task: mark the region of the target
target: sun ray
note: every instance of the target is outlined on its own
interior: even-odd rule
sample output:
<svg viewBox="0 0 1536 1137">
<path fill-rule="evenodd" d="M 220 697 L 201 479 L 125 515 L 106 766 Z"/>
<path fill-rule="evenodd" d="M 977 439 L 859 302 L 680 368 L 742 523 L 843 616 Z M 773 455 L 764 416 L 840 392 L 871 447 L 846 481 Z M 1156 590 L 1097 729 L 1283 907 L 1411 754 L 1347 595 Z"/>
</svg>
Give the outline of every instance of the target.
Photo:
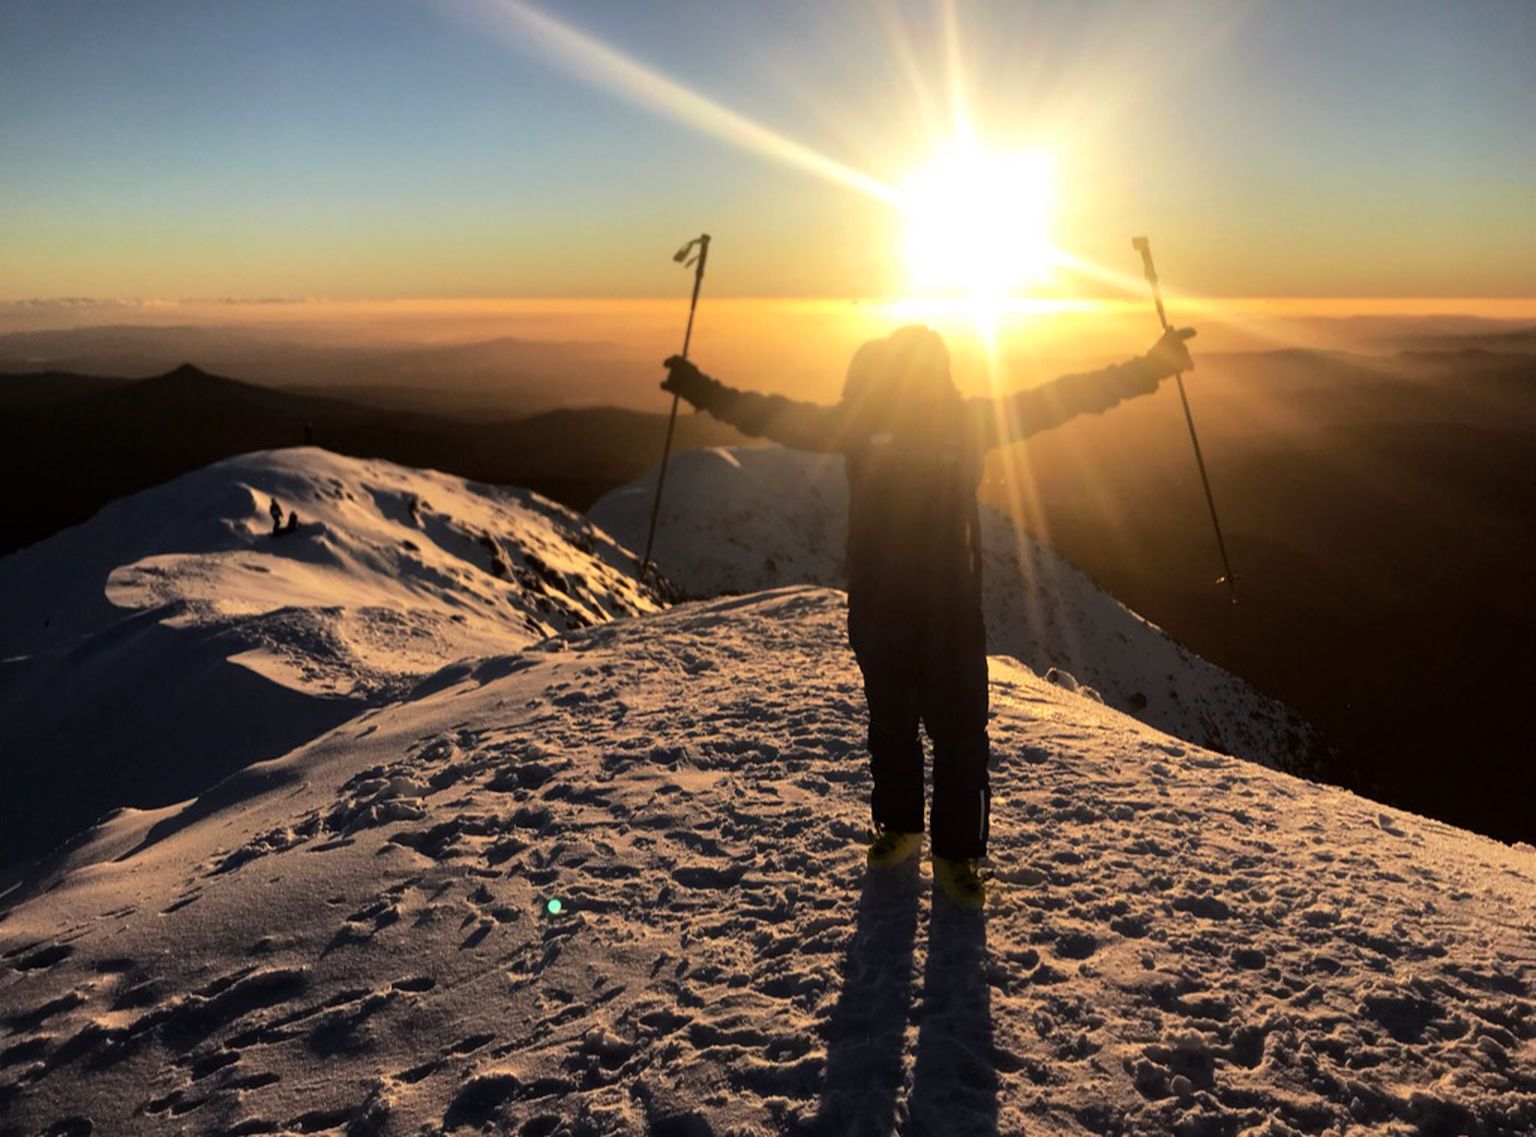
<svg viewBox="0 0 1536 1137">
<path fill-rule="evenodd" d="M 1039 491 L 1027 462 L 1018 446 L 1003 446 L 996 453 L 996 459 L 1001 469 L 1003 488 L 1012 530 L 1015 562 L 1020 578 L 1020 591 L 1025 600 L 1030 628 L 1042 626 L 1038 605 L 1041 592 L 1036 582 L 1028 579 L 1031 562 L 1029 554 L 1030 542 L 1024 523 L 1026 507 L 1033 516 L 1040 516 Z M 1004 397 L 1012 387 L 1006 374 L 1006 366 L 999 352 L 994 328 L 993 334 L 986 339 L 985 382 L 993 407 L 1000 420 L 1006 417 L 1006 403 Z M 999 435 L 1006 437 L 1008 424 L 1001 420 L 997 424 Z"/>
<path fill-rule="evenodd" d="M 806 146 L 708 98 L 602 42 L 519 0 L 441 0 L 444 6 L 468 18 L 519 51 L 542 48 L 574 74 L 643 107 L 746 150 L 894 205 L 897 193 L 880 180 Z"/>
<path fill-rule="evenodd" d="M 957 141 L 966 141 L 972 136 L 967 95 L 964 84 L 965 70 L 958 15 L 954 0 L 940 0 L 939 6 L 943 31 L 943 37 L 948 75 L 953 134 Z"/>
<path fill-rule="evenodd" d="M 881 0 L 878 11 L 893 57 L 905 74 L 916 99 L 929 134 L 937 136 L 943 125 L 943 119 L 920 62 L 906 23 L 895 9 L 891 0 Z"/>
<path fill-rule="evenodd" d="M 1209 298 L 1181 292 L 1164 281 L 1161 286 L 1172 323 L 1209 327 L 1213 325 L 1233 329 L 1254 340 L 1276 347 L 1293 347 L 1303 342 L 1303 338 L 1295 328 L 1262 315 L 1245 316 L 1239 311 L 1238 302 L 1223 298 Z M 1111 269 L 1056 247 L 1051 253 L 1054 263 L 1070 272 L 1111 288 L 1125 296 L 1127 301 L 1145 300 L 1150 312 L 1152 304 L 1148 283 L 1142 274 Z M 1128 252 L 1127 261 L 1134 260 Z"/>
</svg>

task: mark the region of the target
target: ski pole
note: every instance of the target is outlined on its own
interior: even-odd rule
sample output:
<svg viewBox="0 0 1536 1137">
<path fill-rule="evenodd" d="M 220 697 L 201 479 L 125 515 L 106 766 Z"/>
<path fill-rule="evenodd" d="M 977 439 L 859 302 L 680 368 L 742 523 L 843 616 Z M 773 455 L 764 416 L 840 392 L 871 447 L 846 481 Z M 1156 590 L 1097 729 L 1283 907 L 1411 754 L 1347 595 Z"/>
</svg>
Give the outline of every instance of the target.
<svg viewBox="0 0 1536 1137">
<path fill-rule="evenodd" d="M 710 240 L 710 236 L 706 233 L 684 245 L 674 256 L 674 261 L 696 268 L 684 340 L 680 355 L 686 359 L 701 285 L 704 274 Z M 641 580 L 645 580 L 652 568 L 652 550 L 679 404 L 679 396 L 674 392 L 655 494 L 642 565 Z M 688 258 L 696 247 L 698 251 L 692 261 Z"/>
<path fill-rule="evenodd" d="M 1224 575 L 1215 583 L 1228 585 L 1232 603 L 1236 604 L 1235 576 L 1230 565 L 1201 449 L 1182 378 L 1182 372 L 1177 372 L 1175 377 L 1191 439 L 1222 562 Z M 1146 278 L 1150 284 L 1159 319 L 1164 332 L 1169 329 L 1148 239 L 1143 236 L 1132 238 L 1133 248 L 1141 253 Z"/>
</svg>

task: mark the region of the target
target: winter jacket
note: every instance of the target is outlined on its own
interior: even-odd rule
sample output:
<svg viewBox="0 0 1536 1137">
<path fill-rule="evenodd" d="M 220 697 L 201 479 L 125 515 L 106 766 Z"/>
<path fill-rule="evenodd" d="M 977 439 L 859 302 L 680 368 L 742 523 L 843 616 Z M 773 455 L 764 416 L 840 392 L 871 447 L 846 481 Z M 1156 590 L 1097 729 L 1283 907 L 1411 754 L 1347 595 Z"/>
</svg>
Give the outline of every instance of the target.
<svg viewBox="0 0 1536 1137">
<path fill-rule="evenodd" d="M 1096 371 L 1069 375 L 1035 388 L 996 398 L 955 398 L 923 423 L 902 432 L 865 422 L 849 404 L 816 404 L 734 389 L 696 372 L 689 375 L 681 394 L 692 403 L 743 432 L 794 448 L 843 454 L 849 489 L 846 571 L 851 613 L 930 613 L 943 620 L 980 604 L 980 539 L 976 497 L 986 452 L 1064 423 L 1079 414 L 1105 412 L 1125 399 L 1154 391 L 1163 374 L 1144 357 Z"/>
</svg>

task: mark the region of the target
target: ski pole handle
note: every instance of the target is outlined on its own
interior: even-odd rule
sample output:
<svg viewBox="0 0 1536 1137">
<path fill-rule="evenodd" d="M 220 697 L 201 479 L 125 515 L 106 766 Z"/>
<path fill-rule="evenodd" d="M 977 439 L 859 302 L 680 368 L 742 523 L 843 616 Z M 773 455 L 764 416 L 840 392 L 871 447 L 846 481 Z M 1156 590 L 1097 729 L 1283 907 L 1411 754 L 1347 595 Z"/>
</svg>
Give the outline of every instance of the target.
<svg viewBox="0 0 1536 1137">
<path fill-rule="evenodd" d="M 1145 236 L 1132 238 L 1133 248 L 1141 253 L 1144 267 L 1144 274 L 1151 287 L 1158 316 L 1163 329 L 1167 330 L 1169 326 L 1160 292 L 1160 288 L 1150 248 L 1149 239 Z"/>
<path fill-rule="evenodd" d="M 695 264 L 695 275 L 686 330 L 681 352 L 681 356 L 686 359 L 688 355 L 692 329 L 700 290 L 705 271 L 710 242 L 710 235 L 706 233 L 685 246 L 673 257 L 678 263 L 686 262 L 688 252 L 697 244 L 699 251 L 695 262 L 687 262 Z M 674 399 L 674 410 L 677 403 Z"/>
</svg>

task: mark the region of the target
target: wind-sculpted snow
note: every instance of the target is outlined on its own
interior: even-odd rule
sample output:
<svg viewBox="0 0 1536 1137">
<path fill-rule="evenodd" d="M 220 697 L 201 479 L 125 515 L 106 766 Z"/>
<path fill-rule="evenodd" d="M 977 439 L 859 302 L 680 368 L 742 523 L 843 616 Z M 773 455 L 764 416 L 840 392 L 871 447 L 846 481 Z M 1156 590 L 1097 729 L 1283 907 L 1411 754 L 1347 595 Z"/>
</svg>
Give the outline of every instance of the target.
<svg viewBox="0 0 1536 1137">
<path fill-rule="evenodd" d="M 114 805 L 160 805 L 185 798 L 249 762 L 280 755 L 371 704 L 387 700 L 453 660 L 511 651 L 561 631 L 658 608 L 658 601 L 637 583 L 633 557 L 577 514 L 527 491 L 489 487 L 448 475 L 303 448 L 233 458 L 114 503 L 89 521 L 0 561 L 0 751 L 13 758 L 12 783 L 25 824 L 0 836 L 0 863 L 41 851 Z M 284 533 L 273 535 L 273 502 L 283 513 Z"/>
<path fill-rule="evenodd" d="M 861 687 L 845 642 L 840 593 L 798 588 L 697 604 L 563 634 L 518 654 L 457 666 L 282 759 L 254 767 L 184 808 L 118 816 L 92 834 L 50 892 L 17 901 L 0 919 L 0 1134 L 520 1134 L 548 1135 L 1177 1134 L 1529 1134 L 1536 1129 L 1536 850 L 1510 847 L 1182 742 L 999 657 L 993 658 L 993 903 L 983 915 L 960 912 L 932 893 L 927 866 L 868 874 L 860 847 L 868 796 Z"/>
</svg>

